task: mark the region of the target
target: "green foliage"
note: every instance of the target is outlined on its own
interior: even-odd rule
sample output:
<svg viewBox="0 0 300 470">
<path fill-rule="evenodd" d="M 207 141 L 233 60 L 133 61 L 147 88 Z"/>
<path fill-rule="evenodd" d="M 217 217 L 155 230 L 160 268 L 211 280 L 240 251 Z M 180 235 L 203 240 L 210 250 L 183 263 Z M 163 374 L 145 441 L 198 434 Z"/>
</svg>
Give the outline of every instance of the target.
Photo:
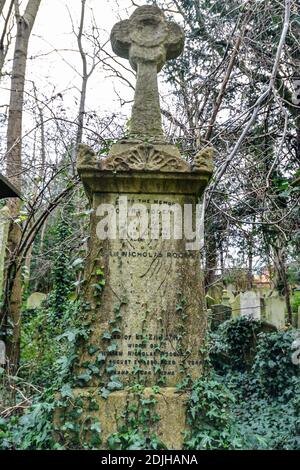
<svg viewBox="0 0 300 470">
<path fill-rule="evenodd" d="M 289 384 L 281 395 L 273 396 L 268 395 L 265 390 L 257 386 L 257 378 L 253 371 L 241 372 L 233 371 L 219 378 L 224 384 L 235 396 L 235 400 L 231 408 L 231 412 L 234 419 L 236 429 L 242 439 L 243 445 L 243 449 L 248 450 L 256 449 L 260 450 L 273 449 L 291 450 L 300 448 L 299 392 L 300 382 L 299 377 L 293 375 L 289 380 Z"/>
<path fill-rule="evenodd" d="M 71 230 L 66 220 L 62 219 L 62 221 L 57 225 L 55 237 L 55 241 L 59 249 L 59 253 L 56 255 L 54 263 L 52 277 L 53 275 L 53 289 L 51 293 L 51 302 L 54 313 L 54 321 L 63 315 L 66 302 L 72 288 L 72 275 L 70 257 L 70 250 L 66 243 L 66 241 L 71 234 Z"/>
<path fill-rule="evenodd" d="M 53 412 L 56 405 L 53 389 L 49 389 L 46 393 L 35 398 L 29 410 L 21 416 L 14 416 L 9 420 L 0 419 L 0 449 L 34 450 L 60 449 L 60 445 L 56 443 L 53 438 Z"/>
<path fill-rule="evenodd" d="M 126 408 L 120 420 L 118 427 L 118 432 L 111 435 L 108 440 L 109 450 L 150 450 L 165 449 L 164 445 L 150 429 L 157 423 L 159 424 L 160 416 L 155 412 L 155 407 L 157 400 L 155 395 L 159 393 L 159 387 L 153 387 L 153 393 L 149 396 L 144 396 L 144 387 L 138 383 L 131 387 L 127 401 Z"/>
<path fill-rule="evenodd" d="M 295 376 L 299 375 L 299 366 L 293 364 L 291 358 L 293 350 L 291 346 L 294 339 L 294 335 L 292 331 L 287 331 L 285 332 L 278 332 L 269 334 L 263 333 L 260 334 L 255 361 L 252 368 L 252 372 L 255 377 L 257 377 L 257 385 L 263 389 L 268 394 L 272 396 L 279 395 L 289 388 L 291 382 Z"/>
<path fill-rule="evenodd" d="M 243 436 L 244 448 L 249 449 L 300 450 L 300 413 L 299 393 L 300 381 L 294 378 L 294 384 L 287 389 L 287 393 L 276 399 L 268 397 L 262 398 L 253 394 L 251 398 L 246 401 L 241 401 L 231 410 L 237 417 L 237 427 L 239 431 Z"/>
<path fill-rule="evenodd" d="M 60 322 L 53 322 L 53 312 L 52 308 L 41 308 L 34 311 L 25 312 L 23 318 L 23 325 L 21 339 L 21 368 L 25 367 L 24 377 L 29 381 L 34 383 L 39 386 L 50 387 L 53 385 L 53 380 L 58 383 L 69 370 L 71 360 L 74 356 L 75 352 L 75 341 L 82 331 L 81 325 L 75 325 L 79 321 L 80 301 L 66 301 L 64 307 L 64 313 Z"/>
<path fill-rule="evenodd" d="M 300 449 L 300 425 L 299 368 L 292 363 L 291 356 L 295 330 L 282 331 L 274 333 L 259 333 L 262 323 L 241 319 L 226 322 L 214 332 L 208 342 L 211 368 L 209 373 L 193 383 L 189 377 L 178 387 L 178 391 L 189 391 L 187 417 L 190 429 L 185 435 L 185 449 Z M 98 449 L 102 442 L 101 423 L 97 419 L 98 403 L 94 396 L 86 396 L 84 388 L 94 374 L 101 374 L 101 366 L 106 367 L 110 379 L 98 392 L 105 399 L 112 391 L 122 389 L 123 385 L 106 364 L 106 357 L 96 346 L 90 345 L 88 349 L 89 356 L 97 361 L 87 361 L 83 372 L 74 377 L 73 366 L 77 359 L 79 341 L 85 343 L 89 336 L 89 326 L 82 324 L 80 313 L 85 303 L 66 301 L 64 314 L 59 323 L 52 324 L 52 308 L 44 307 L 34 312 L 25 313 L 22 346 L 21 377 L 15 378 L 18 389 L 28 380 L 42 389 L 33 396 L 31 405 L 23 412 L 16 413 L 5 419 L 0 419 L 0 449 Z M 153 430 L 159 428 L 160 417 L 156 410 L 157 397 L 160 392 L 159 387 L 154 387 L 150 396 L 144 396 L 144 386 L 138 382 L 131 387 L 124 414 L 118 418 L 118 431 L 108 438 L 109 450 L 165 449 L 164 445 Z M 121 314 L 121 306 L 116 306 L 112 328 L 116 328 Z M 84 393 L 75 396 L 73 387 L 80 382 Z M 62 410 L 60 421 L 53 421 L 53 414 L 58 407 Z M 107 348 L 112 346 L 111 338 L 107 338 Z M 253 336 L 255 336 L 255 347 L 253 350 Z M 22 396 L 17 396 L 18 401 L 22 401 Z M 249 352 L 253 357 L 249 363 Z"/>
<path fill-rule="evenodd" d="M 188 422 L 192 430 L 187 434 L 185 442 L 185 448 L 192 450 L 232 449 L 240 449 L 243 445 L 240 437 L 236 431 L 230 411 L 230 407 L 235 400 L 233 396 L 224 385 L 214 377 L 202 378 L 196 381 L 193 385 L 188 406 Z"/>
<path fill-rule="evenodd" d="M 32 394 L 32 388 L 21 391 L 23 384 L 34 383 L 36 388 L 31 405 L 21 414 L 15 414 L 0 422 L 0 448 L 11 449 L 58 449 L 62 447 L 54 440 L 53 431 L 53 412 L 62 403 L 58 399 L 58 391 L 62 390 L 62 398 L 67 399 L 71 393 L 72 370 L 73 364 L 76 359 L 76 344 L 82 336 L 86 337 L 87 332 L 81 324 L 78 314 L 81 308 L 81 302 L 66 301 L 63 316 L 60 323 L 53 323 L 53 309 L 42 308 L 33 312 L 25 312 L 21 343 L 21 364 L 19 376 L 13 378 L 20 390 L 16 396 L 16 402 L 22 402 L 23 397 L 21 393 Z M 5 376 L 2 383 L 5 383 Z"/>
<path fill-rule="evenodd" d="M 240 367 L 236 367 L 236 361 L 227 361 L 226 366 L 222 368 L 217 362 L 218 380 L 235 396 L 230 406 L 230 413 L 233 421 L 236 434 L 241 441 L 243 449 L 282 449 L 291 450 L 300 448 L 300 400 L 299 391 L 300 387 L 299 366 L 294 365 L 292 361 L 292 346 L 295 336 L 295 330 L 290 330 L 271 333 L 260 333 L 257 338 L 257 345 L 252 367 Z M 213 345 L 227 340 L 223 333 L 228 327 L 224 324 L 213 337 Z M 239 329 L 240 320 L 230 325 L 231 330 L 234 326 Z M 223 350 L 228 351 L 229 347 L 225 342 Z M 227 338 L 232 339 L 235 335 L 231 335 Z"/>
<path fill-rule="evenodd" d="M 108 440 L 108 444 L 109 450 L 158 450 L 165 449 L 165 447 L 159 440 L 155 434 L 149 437 L 146 437 L 135 428 L 129 429 L 125 426 L 120 429 L 118 433 L 111 435 Z"/>
<path fill-rule="evenodd" d="M 291 304 L 292 310 L 294 313 L 298 313 L 298 310 L 300 306 L 300 292 L 298 291 L 296 291 L 291 298 Z"/>
<path fill-rule="evenodd" d="M 295 330 L 283 331 L 272 333 L 259 333 L 262 323 L 241 319 L 226 322 L 213 333 L 209 339 L 210 363 L 215 366 L 217 373 L 211 370 L 210 375 L 196 381 L 193 385 L 188 406 L 188 421 L 192 430 L 186 435 L 185 445 L 187 449 L 281 449 L 292 450 L 300 448 L 300 399 L 299 392 L 300 386 L 299 367 L 292 363 L 292 346 L 295 336 Z M 250 352 L 254 359 L 249 362 Z"/>
<path fill-rule="evenodd" d="M 212 333 L 210 339 L 210 356 L 212 363 L 216 369 L 222 369 L 229 367 L 238 370 L 244 370 L 250 367 L 256 349 L 257 335 L 262 327 L 261 322 L 253 321 L 244 317 L 230 320 L 222 323 L 218 329 L 217 333 Z"/>
</svg>

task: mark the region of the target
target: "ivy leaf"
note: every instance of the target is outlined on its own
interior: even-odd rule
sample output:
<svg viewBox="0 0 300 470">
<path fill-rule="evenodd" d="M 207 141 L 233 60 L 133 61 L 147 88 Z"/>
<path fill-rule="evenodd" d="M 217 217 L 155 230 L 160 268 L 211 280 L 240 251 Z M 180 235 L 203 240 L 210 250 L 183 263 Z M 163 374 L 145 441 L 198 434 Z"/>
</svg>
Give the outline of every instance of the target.
<svg viewBox="0 0 300 470">
<path fill-rule="evenodd" d="M 105 340 L 110 340 L 111 338 L 111 333 L 108 331 L 107 331 L 102 335 L 102 339 Z"/>
<path fill-rule="evenodd" d="M 99 353 L 97 357 L 97 361 L 100 362 L 105 362 L 106 358 L 106 355 L 102 353 Z"/>
<path fill-rule="evenodd" d="M 107 386 L 108 390 L 112 391 L 116 390 L 120 390 L 123 389 L 123 385 L 120 381 L 112 380 L 114 381 L 110 381 Z"/>
<path fill-rule="evenodd" d="M 89 345 L 88 352 L 91 356 L 92 355 L 99 350 L 99 347 L 94 345 L 91 345 L 90 347 Z"/>
<path fill-rule="evenodd" d="M 72 389 L 69 383 L 64 385 L 63 386 L 60 391 L 62 398 L 72 398 L 74 397 Z"/>
<path fill-rule="evenodd" d="M 101 287 L 100 283 L 94 283 L 96 284 L 92 284 L 92 288 L 93 287 L 98 290 L 101 291 L 102 291 L 102 285 Z"/>
<path fill-rule="evenodd" d="M 108 389 L 104 387 L 103 386 L 100 390 L 100 395 L 101 393 L 102 398 L 107 399 L 111 392 Z"/>
<path fill-rule="evenodd" d="M 96 431 L 97 433 L 101 433 L 101 427 L 99 422 L 95 422 L 91 424 L 90 429 L 92 431 Z"/>
<path fill-rule="evenodd" d="M 69 342 L 73 342 L 76 338 L 76 336 L 82 334 L 82 330 L 77 328 L 73 328 L 69 330 L 68 330 L 62 334 L 56 337 L 56 338 L 59 342 L 62 338 L 67 338 L 67 339 Z"/>
<path fill-rule="evenodd" d="M 82 258 L 78 258 L 72 263 L 72 267 L 76 267 L 81 265 L 82 266 L 84 262 L 84 259 Z"/>
<path fill-rule="evenodd" d="M 81 381 L 88 382 L 91 378 L 91 374 L 88 372 L 84 373 L 83 373 L 77 376 L 77 379 Z"/>
<path fill-rule="evenodd" d="M 117 334 L 121 333 L 121 332 L 120 328 L 115 328 L 112 330 L 112 334 Z"/>
<path fill-rule="evenodd" d="M 94 374 L 98 374 L 99 372 L 99 368 L 93 364 L 92 364 L 88 366 L 90 367 L 89 368 L 93 375 Z"/>
</svg>

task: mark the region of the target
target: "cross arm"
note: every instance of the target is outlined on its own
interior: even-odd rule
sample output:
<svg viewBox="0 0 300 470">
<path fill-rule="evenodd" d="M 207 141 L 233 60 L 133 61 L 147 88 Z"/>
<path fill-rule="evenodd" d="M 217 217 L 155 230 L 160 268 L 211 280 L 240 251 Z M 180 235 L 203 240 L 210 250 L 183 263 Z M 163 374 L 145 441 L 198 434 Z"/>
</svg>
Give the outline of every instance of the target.
<svg viewBox="0 0 300 470">
<path fill-rule="evenodd" d="M 124 20 L 115 24 L 111 32 L 111 43 L 114 53 L 123 58 L 129 59 L 129 51 L 131 42 L 130 39 L 130 20 Z"/>
<path fill-rule="evenodd" d="M 185 35 L 183 29 L 177 24 L 173 22 L 168 22 L 168 37 L 166 46 L 167 56 L 166 55 L 167 60 L 174 59 L 176 58 L 182 53 L 184 45 Z"/>
</svg>

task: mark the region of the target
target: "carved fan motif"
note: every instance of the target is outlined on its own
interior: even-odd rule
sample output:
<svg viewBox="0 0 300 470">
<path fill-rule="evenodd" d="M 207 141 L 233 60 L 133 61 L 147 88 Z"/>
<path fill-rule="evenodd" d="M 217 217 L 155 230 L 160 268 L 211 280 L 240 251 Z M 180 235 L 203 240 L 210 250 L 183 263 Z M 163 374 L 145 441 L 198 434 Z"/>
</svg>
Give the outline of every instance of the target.
<svg viewBox="0 0 300 470">
<path fill-rule="evenodd" d="M 102 169 L 119 171 L 134 170 L 148 170 L 153 171 L 157 170 L 166 171 L 190 171 L 188 163 L 181 159 L 161 150 L 156 149 L 153 145 L 140 145 L 116 155 L 112 155 L 102 162 Z"/>
</svg>

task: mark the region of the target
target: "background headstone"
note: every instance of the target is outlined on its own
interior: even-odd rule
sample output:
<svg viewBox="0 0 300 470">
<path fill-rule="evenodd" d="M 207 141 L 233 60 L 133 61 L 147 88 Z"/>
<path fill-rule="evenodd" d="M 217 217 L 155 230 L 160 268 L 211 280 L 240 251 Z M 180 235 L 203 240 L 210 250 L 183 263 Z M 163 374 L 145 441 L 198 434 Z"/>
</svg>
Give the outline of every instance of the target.
<svg viewBox="0 0 300 470">
<path fill-rule="evenodd" d="M 213 305 L 211 308 L 211 329 L 213 330 L 217 329 L 220 324 L 231 318 L 232 310 L 230 306 L 226 305 L 218 304 L 220 305 Z"/>
<path fill-rule="evenodd" d="M 247 291 L 240 294 L 240 306 L 241 316 L 242 316 L 253 319 L 254 320 L 260 320 L 260 296 L 258 292 L 254 291 Z"/>
<path fill-rule="evenodd" d="M 227 290 L 223 290 L 222 297 L 221 301 L 222 305 L 230 306 L 230 302 L 231 298 Z"/>
<path fill-rule="evenodd" d="M 216 303 L 217 304 L 221 303 L 222 296 L 223 290 L 223 285 L 219 284 L 216 284 L 210 287 L 209 286 L 208 292 L 207 292 L 209 296 L 215 299 Z"/>
<path fill-rule="evenodd" d="M 237 294 L 234 299 L 231 303 L 232 313 L 232 318 L 235 319 L 241 316 L 241 305 L 240 294 Z"/>
<path fill-rule="evenodd" d="M 285 315 L 286 303 L 284 298 L 277 295 L 273 295 L 270 297 L 266 298 L 266 320 L 270 323 L 274 325 L 279 329 L 284 328 L 285 324 Z"/>
<path fill-rule="evenodd" d="M 28 297 L 27 301 L 26 306 L 28 310 L 32 309 L 36 309 L 40 307 L 42 303 L 47 297 L 47 295 L 43 293 L 38 292 L 34 292 Z"/>
<path fill-rule="evenodd" d="M 216 300 L 207 294 L 205 297 L 206 301 L 207 308 L 210 309 L 212 305 L 215 305 L 216 304 Z"/>
</svg>

